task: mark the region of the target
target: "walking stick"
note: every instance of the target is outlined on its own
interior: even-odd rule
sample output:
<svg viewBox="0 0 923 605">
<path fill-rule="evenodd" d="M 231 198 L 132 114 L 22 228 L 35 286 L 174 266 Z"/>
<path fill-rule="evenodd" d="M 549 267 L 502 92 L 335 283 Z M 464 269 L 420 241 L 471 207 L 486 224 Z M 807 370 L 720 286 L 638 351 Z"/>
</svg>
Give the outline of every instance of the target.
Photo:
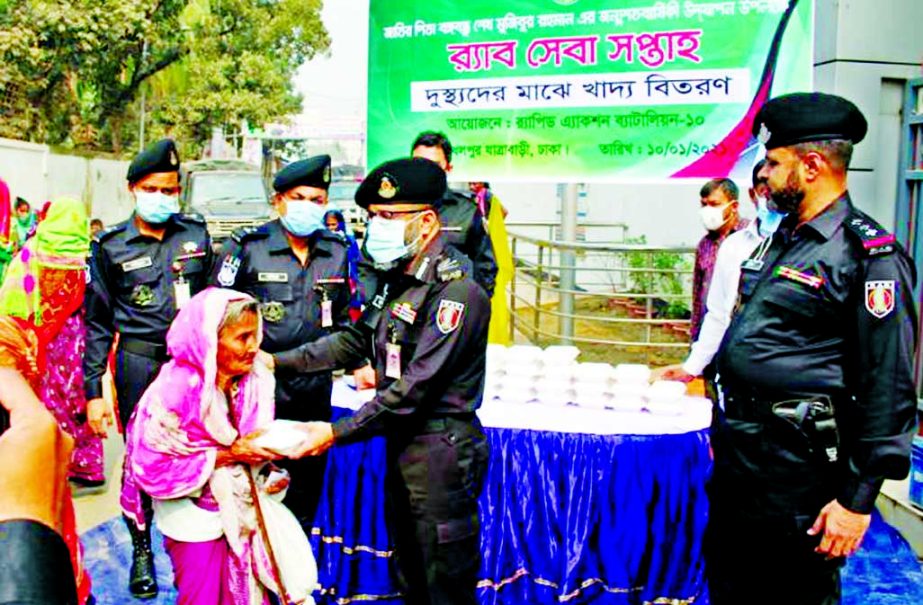
<svg viewBox="0 0 923 605">
<path fill-rule="evenodd" d="M 285 605 L 296 605 L 289 597 L 289 593 L 285 587 L 280 569 L 267 531 L 260 501 L 258 489 L 250 465 L 246 464 L 246 472 L 257 517 L 257 524 L 270 561 L 271 567 L 280 592 L 279 596 Z M 236 384 L 228 401 L 228 410 L 232 424 L 240 436 L 239 426 L 233 406 L 234 395 L 237 391 Z"/>
</svg>

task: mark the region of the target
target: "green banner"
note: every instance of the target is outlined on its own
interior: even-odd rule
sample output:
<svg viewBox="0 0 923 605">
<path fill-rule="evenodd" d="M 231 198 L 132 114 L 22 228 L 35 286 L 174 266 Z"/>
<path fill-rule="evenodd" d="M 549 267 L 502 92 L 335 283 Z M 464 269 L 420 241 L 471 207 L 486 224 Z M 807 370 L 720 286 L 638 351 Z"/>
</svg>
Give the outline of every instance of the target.
<svg viewBox="0 0 923 605">
<path fill-rule="evenodd" d="M 564 182 L 658 181 L 669 178 L 719 177 L 749 169 L 758 146 L 749 133 L 755 111 L 770 96 L 812 89 L 813 3 L 808 0 L 661 1 L 645 0 L 520 0 L 512 4 L 488 0 L 371 0 L 368 108 L 368 166 L 408 154 L 414 137 L 424 129 L 444 132 L 454 145 L 453 177 L 462 180 L 501 179 Z"/>
</svg>

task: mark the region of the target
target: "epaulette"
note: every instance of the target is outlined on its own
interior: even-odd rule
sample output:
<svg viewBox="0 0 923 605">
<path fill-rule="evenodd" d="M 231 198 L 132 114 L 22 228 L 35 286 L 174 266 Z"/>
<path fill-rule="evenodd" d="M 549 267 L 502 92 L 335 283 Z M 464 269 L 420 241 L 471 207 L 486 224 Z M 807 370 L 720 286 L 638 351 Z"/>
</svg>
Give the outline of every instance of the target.
<svg viewBox="0 0 923 605">
<path fill-rule="evenodd" d="M 882 227 L 879 223 L 859 210 L 854 208 L 844 223 L 848 231 L 857 237 L 867 257 L 881 256 L 895 252 L 898 245 L 895 236 Z"/>
<path fill-rule="evenodd" d="M 347 242 L 346 238 L 341 235 L 337 233 L 332 232 L 326 229 L 316 231 L 318 232 L 317 239 L 327 242 L 335 243 L 345 247 L 347 246 Z"/>
<path fill-rule="evenodd" d="M 100 230 L 95 239 L 101 244 L 114 235 L 125 230 L 128 224 L 127 220 L 122 222 Z"/>
<path fill-rule="evenodd" d="M 241 244 L 248 240 L 257 239 L 264 237 L 269 233 L 260 226 L 250 226 L 248 227 L 242 227 L 232 232 L 231 236 L 232 240 L 239 244 Z"/>
<path fill-rule="evenodd" d="M 474 201 L 475 195 L 469 191 L 465 191 L 453 189 L 448 189 L 443 199 L 446 200 L 450 200 L 457 203 L 461 203 L 465 202 L 470 203 Z"/>
<path fill-rule="evenodd" d="M 448 255 L 446 255 L 438 260 L 436 267 L 436 277 L 441 282 L 445 282 L 463 279 L 466 274 L 465 268 L 460 261 Z"/>
<path fill-rule="evenodd" d="M 203 215 L 196 213 L 183 213 L 175 216 L 180 220 L 185 222 L 189 222 L 206 226 L 207 222 Z"/>
</svg>

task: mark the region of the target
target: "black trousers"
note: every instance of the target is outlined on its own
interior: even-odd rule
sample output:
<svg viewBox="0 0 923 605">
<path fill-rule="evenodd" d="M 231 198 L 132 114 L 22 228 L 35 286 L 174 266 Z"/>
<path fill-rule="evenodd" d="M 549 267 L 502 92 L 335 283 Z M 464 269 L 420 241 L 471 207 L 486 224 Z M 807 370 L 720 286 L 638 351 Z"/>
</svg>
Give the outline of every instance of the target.
<svg viewBox="0 0 923 605">
<path fill-rule="evenodd" d="M 114 378 L 119 418 L 121 424 L 127 435 L 128 424 L 141 397 L 156 377 L 160 369 L 167 360 L 154 358 L 126 351 L 120 347 L 116 353 L 116 365 Z M 150 497 L 142 492 L 141 497 L 148 528 L 153 517 L 153 511 Z"/>
<path fill-rule="evenodd" d="M 705 544 L 706 572 L 712 605 L 764 604 L 769 605 L 834 605 L 840 602 L 840 570 L 844 559 L 828 559 L 813 550 L 820 541 L 820 536 L 808 536 L 806 532 L 816 517 L 804 516 L 788 519 L 763 519 L 736 514 L 727 510 L 716 510 L 713 506 L 711 510 Z"/>
<path fill-rule="evenodd" d="M 166 359 L 157 359 L 126 351 L 120 347 L 117 351 L 115 373 L 114 379 L 118 406 L 119 418 L 123 428 L 127 431 L 127 427 L 135 408 L 145 391 L 155 378 Z"/>
<path fill-rule="evenodd" d="M 822 537 L 806 535 L 821 509 L 835 497 L 835 467 L 818 456 L 817 448 L 793 426 L 778 418 L 768 417 L 753 422 L 730 418 L 717 410 L 710 430 L 715 460 L 714 471 L 709 486 L 709 523 L 705 543 L 706 570 L 711 601 L 715 605 L 761 604 L 812 605 L 833 605 L 840 601 L 840 570 L 844 559 L 829 559 L 813 551 Z"/>
<path fill-rule="evenodd" d="M 276 418 L 303 421 L 330 421 L 332 412 L 330 397 L 333 383 L 329 374 L 296 375 L 298 374 L 277 373 L 276 391 Z M 283 502 L 298 519 L 306 533 L 310 535 L 324 484 L 328 455 L 324 454 L 295 460 L 280 460 L 275 463 L 290 472 L 291 482 Z"/>
<path fill-rule="evenodd" d="M 408 605 L 476 604 L 477 574 L 480 562 L 478 500 L 486 473 L 489 449 L 480 423 L 473 417 L 467 420 L 441 419 L 428 421 L 415 433 L 388 437 L 387 518 Z"/>
</svg>

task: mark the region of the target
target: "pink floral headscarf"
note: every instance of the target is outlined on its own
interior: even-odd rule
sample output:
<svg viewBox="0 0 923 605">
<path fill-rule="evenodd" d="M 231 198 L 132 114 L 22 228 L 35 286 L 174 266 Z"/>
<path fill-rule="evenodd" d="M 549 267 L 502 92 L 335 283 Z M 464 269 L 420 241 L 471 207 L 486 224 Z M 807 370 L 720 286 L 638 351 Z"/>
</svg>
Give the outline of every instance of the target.
<svg viewBox="0 0 923 605">
<path fill-rule="evenodd" d="M 249 374 L 239 380 L 230 401 L 226 401 L 216 385 L 218 332 L 229 303 L 240 300 L 252 300 L 248 295 L 225 289 L 209 288 L 193 297 L 178 314 L 167 334 L 167 347 L 171 357 L 142 397 L 129 424 L 126 439 L 126 460 L 121 497 L 123 512 L 143 528 L 145 521 L 139 493 L 144 492 L 157 499 L 196 498 L 206 490 L 217 504 L 224 535 L 230 547 L 231 588 L 238 602 L 252 605 L 264 603 L 263 586 L 279 593 L 260 532 L 246 474 L 255 474 L 257 469 L 239 464 L 215 468 L 219 449 L 230 447 L 238 437 L 265 427 L 274 419 L 274 378 L 266 367 L 257 362 Z"/>
<path fill-rule="evenodd" d="M 167 346 L 171 359 L 162 368 L 139 402 L 128 428 L 126 439 L 127 451 L 126 478 L 121 497 L 124 512 L 143 526 L 138 488 L 155 498 L 166 499 L 186 496 L 203 488 L 213 474 L 218 449 L 230 447 L 239 435 L 245 435 L 267 425 L 274 417 L 274 378 L 267 368 L 257 363 L 248 375 L 238 381 L 235 398 L 230 402 L 238 425 L 233 426 L 227 410 L 214 409 L 223 399 L 216 386 L 217 368 L 218 330 L 230 302 L 251 299 L 245 294 L 225 289 L 209 288 L 193 297 L 177 315 L 167 334 Z"/>
</svg>

